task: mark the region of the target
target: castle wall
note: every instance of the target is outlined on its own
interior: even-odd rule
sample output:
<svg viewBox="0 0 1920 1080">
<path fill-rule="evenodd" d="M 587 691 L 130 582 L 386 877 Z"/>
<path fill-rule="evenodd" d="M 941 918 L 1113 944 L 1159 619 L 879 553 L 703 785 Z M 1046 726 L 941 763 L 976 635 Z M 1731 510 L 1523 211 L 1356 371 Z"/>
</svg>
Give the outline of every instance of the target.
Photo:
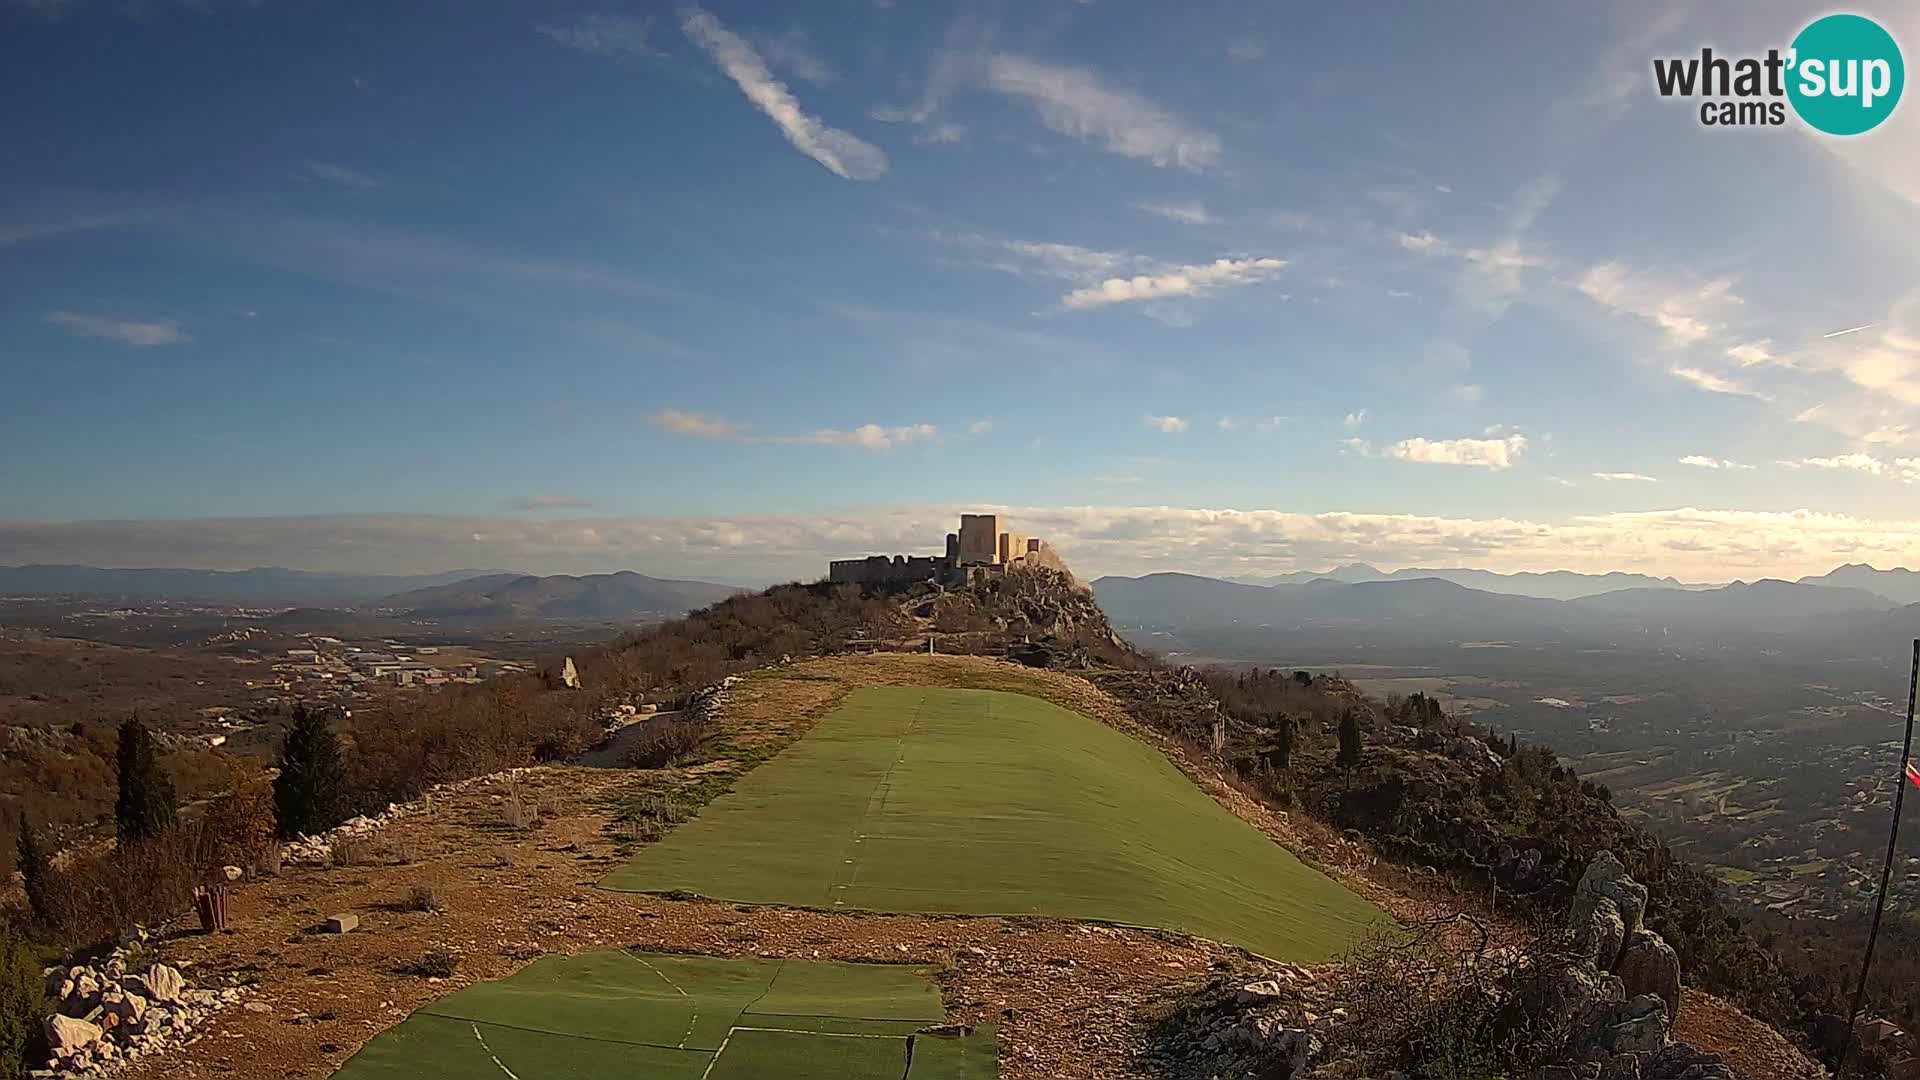
<svg viewBox="0 0 1920 1080">
<path fill-rule="evenodd" d="M 877 584 L 914 583 L 928 580 L 939 574 L 945 560 L 933 556 L 875 555 L 863 559 L 835 560 L 830 563 L 829 582 L 838 583 Z"/>
</svg>

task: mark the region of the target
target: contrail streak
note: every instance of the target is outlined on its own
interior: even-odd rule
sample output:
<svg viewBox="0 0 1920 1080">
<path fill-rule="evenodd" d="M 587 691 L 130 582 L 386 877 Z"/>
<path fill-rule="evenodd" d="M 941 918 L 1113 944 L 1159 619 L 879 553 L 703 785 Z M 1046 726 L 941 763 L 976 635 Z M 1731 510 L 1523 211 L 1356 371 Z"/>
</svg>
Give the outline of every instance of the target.
<svg viewBox="0 0 1920 1080">
<path fill-rule="evenodd" d="M 1874 327 L 1878 325 L 1877 323 L 1870 323 L 1821 335 L 1822 337 L 1827 339 L 1840 337 Z"/>
</svg>

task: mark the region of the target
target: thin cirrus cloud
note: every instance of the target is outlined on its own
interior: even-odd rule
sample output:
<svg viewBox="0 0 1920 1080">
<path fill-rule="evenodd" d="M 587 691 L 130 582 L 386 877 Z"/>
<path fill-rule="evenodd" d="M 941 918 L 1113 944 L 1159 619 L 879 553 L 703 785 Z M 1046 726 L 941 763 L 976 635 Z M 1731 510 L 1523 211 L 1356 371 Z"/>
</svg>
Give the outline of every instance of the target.
<svg viewBox="0 0 1920 1080">
<path fill-rule="evenodd" d="M 568 25 L 539 24 L 534 28 L 540 33 L 568 47 L 594 55 L 611 56 L 628 55 L 646 57 L 662 57 L 664 53 L 650 43 L 652 19 L 594 13 L 585 15 Z"/>
<path fill-rule="evenodd" d="M 373 191 L 385 186 L 379 179 L 369 174 L 337 163 L 320 161 L 311 161 L 304 164 L 305 175 L 354 191 Z"/>
<path fill-rule="evenodd" d="M 1697 367 L 1676 366 L 1670 369 L 1672 375 L 1704 391 L 1720 394 L 1751 397 L 1762 401 L 1769 400 L 1768 395 L 1741 382 Z"/>
<path fill-rule="evenodd" d="M 1188 202 L 1139 202 L 1133 204 L 1135 209 L 1183 224 L 1196 225 L 1215 224 L 1218 220 L 1203 203 L 1196 201 Z"/>
<path fill-rule="evenodd" d="M 1177 416 L 1147 414 L 1142 421 L 1143 425 L 1166 434 L 1180 434 L 1188 430 L 1190 423 L 1188 419 Z"/>
<path fill-rule="evenodd" d="M 1744 471 L 1753 469 L 1755 466 L 1721 458 L 1698 454 L 1684 456 L 1678 459 L 1678 463 L 1694 467 L 1715 470 Z"/>
<path fill-rule="evenodd" d="M 703 50 L 737 85 L 744 95 L 772 120 L 791 145 L 839 177 L 856 180 L 873 180 L 885 174 L 890 166 L 884 151 L 849 133 L 833 127 L 805 111 L 784 83 L 777 79 L 753 46 L 727 29 L 709 13 L 693 7 L 684 13 L 681 26 L 689 39 Z"/>
<path fill-rule="evenodd" d="M 1218 168 L 1222 155 L 1221 141 L 1214 133 L 1188 125 L 1141 94 L 1108 86 L 1092 70 L 1050 63 L 1002 52 L 987 58 L 985 85 L 997 93 L 1024 101 L 1035 109 L 1043 125 L 1060 134 L 1101 145 L 1108 153 L 1198 172 Z"/>
<path fill-rule="evenodd" d="M 976 234 L 935 234 L 934 239 L 971 252 L 964 264 L 989 269 L 1030 280 L 1066 283 L 1073 286 L 1057 302 L 1061 310 L 1085 310 L 1126 303 L 1139 303 L 1151 308 L 1155 301 L 1197 298 L 1225 289 L 1256 284 L 1272 279 L 1289 265 L 1286 259 L 1269 256 L 1219 258 L 1209 263 L 1185 264 L 1123 251 L 1109 251 L 1056 242 L 996 239 Z M 1168 312 L 1143 309 L 1143 313 L 1162 316 L 1160 321 L 1176 326 L 1190 325 L 1193 320 L 1183 312 L 1179 318 L 1167 318 Z"/>
<path fill-rule="evenodd" d="M 660 430 L 694 437 L 751 444 L 848 447 L 872 451 L 882 451 L 935 438 L 939 433 L 937 426 L 923 423 L 891 426 L 868 423 L 849 429 L 822 428 L 808 432 L 784 434 L 762 434 L 751 431 L 747 426 L 700 413 L 674 409 L 663 409 L 649 417 L 649 422 Z"/>
<path fill-rule="evenodd" d="M 1670 347 L 1687 346 L 1724 332 L 1727 313 L 1745 302 L 1733 289 L 1733 280 L 1724 278 L 1698 283 L 1672 281 L 1655 274 L 1635 270 L 1615 260 L 1591 266 L 1575 283 L 1582 295 L 1613 311 L 1635 317 L 1656 328 Z"/>
<path fill-rule="evenodd" d="M 1640 473 L 1623 471 L 1598 471 L 1591 473 L 1594 478 L 1611 482 L 1625 482 L 1658 483 L 1658 478 Z"/>
<path fill-rule="evenodd" d="M 134 347 L 155 347 L 182 343 L 193 340 L 177 321 L 144 321 L 62 310 L 48 314 L 45 321 L 65 328 L 81 336 L 116 341 Z"/>
</svg>

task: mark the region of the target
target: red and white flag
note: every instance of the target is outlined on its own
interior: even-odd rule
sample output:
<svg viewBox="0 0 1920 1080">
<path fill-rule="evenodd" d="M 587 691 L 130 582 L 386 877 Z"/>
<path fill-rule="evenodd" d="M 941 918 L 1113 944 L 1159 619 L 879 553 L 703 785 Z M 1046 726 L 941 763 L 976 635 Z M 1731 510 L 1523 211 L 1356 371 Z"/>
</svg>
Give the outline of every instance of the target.
<svg viewBox="0 0 1920 1080">
<path fill-rule="evenodd" d="M 1909 760 L 1905 765 L 1904 771 L 1906 779 L 1920 787 L 1920 766 Z"/>
</svg>

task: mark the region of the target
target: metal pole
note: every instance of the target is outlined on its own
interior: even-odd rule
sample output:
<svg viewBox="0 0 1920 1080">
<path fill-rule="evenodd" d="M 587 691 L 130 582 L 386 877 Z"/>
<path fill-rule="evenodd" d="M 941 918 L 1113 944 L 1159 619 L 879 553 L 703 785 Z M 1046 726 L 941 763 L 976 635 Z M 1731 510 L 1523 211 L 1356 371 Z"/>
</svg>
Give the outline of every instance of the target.
<svg viewBox="0 0 1920 1080">
<path fill-rule="evenodd" d="M 1849 1055 L 1856 1038 L 1856 1027 L 1862 1010 L 1873 955 L 1889 889 L 1906 788 L 1910 782 L 1905 775 L 1905 767 L 1911 760 L 1915 722 L 1915 693 L 1920 690 L 1920 638 L 1913 641 L 1913 659 L 1911 667 L 1904 747 L 1897 779 L 1892 819 L 1883 872 L 1859 977 L 1847 1020 L 1847 1025 L 1834 1075 L 1837 1080 L 1844 1078 Z"/>
</svg>

